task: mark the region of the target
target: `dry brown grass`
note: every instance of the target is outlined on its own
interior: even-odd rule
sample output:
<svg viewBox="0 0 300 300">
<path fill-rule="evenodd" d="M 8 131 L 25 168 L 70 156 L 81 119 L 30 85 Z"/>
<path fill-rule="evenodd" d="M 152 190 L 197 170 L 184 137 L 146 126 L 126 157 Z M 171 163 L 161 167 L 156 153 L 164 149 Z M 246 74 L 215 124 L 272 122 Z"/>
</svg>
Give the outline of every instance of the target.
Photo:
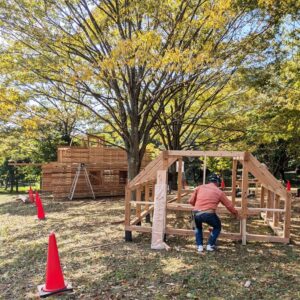
<svg viewBox="0 0 300 300">
<path fill-rule="evenodd" d="M 123 219 L 123 199 L 107 199 L 99 201 L 77 201 L 57 203 L 45 200 L 46 221 L 37 221 L 34 205 L 20 203 L 7 196 L 1 195 L 0 200 L 0 299 L 37 299 L 37 285 L 44 283 L 48 236 L 50 231 L 55 231 L 65 278 L 73 284 L 74 292 L 59 297 L 65 299 L 300 299 L 300 246 L 292 245 L 250 243 L 246 246 L 225 240 L 219 242 L 219 252 L 200 255 L 196 253 L 193 238 L 169 237 L 168 244 L 173 248 L 170 252 L 150 250 L 150 235 L 134 233 L 134 243 L 124 243 L 124 233 L 122 224 L 111 223 Z M 292 234 L 294 239 L 299 239 L 300 215 L 293 215 L 293 223 Z M 236 228 L 231 218 L 225 218 L 224 229 Z M 248 231 L 256 232 L 261 222 L 254 219 Z M 248 279 L 252 282 L 249 288 L 243 286 Z M 182 220 L 184 226 L 189 226 L 186 218 Z"/>
</svg>

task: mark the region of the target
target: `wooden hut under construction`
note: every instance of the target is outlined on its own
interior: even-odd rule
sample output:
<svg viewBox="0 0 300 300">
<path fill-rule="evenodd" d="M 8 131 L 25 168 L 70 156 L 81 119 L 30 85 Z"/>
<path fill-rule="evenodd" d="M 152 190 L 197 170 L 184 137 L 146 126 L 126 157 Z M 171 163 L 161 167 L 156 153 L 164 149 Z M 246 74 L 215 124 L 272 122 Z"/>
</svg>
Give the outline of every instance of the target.
<svg viewBox="0 0 300 300">
<path fill-rule="evenodd" d="M 184 157 L 202 157 L 206 163 L 206 157 L 220 157 L 232 160 L 232 184 L 230 189 L 226 192 L 240 214 L 240 230 L 236 232 L 222 232 L 220 237 L 235 240 L 241 240 L 244 245 L 248 241 L 256 241 L 290 243 L 291 194 L 270 172 L 265 165 L 259 162 L 251 153 L 236 151 L 164 151 L 134 178 L 126 187 L 125 206 L 125 237 L 128 242 L 132 239 L 132 231 L 147 233 L 152 233 L 152 249 L 163 249 L 167 247 L 164 241 L 164 235 L 173 235 L 194 236 L 193 228 L 175 228 L 168 224 L 168 216 L 173 212 L 190 212 L 194 208 L 186 202 L 192 190 L 182 190 L 182 161 Z M 178 190 L 177 195 L 167 196 L 168 168 L 177 161 L 179 165 L 178 172 Z M 272 232 L 268 234 L 260 234 L 247 231 L 249 223 L 254 216 L 260 216 L 263 220 L 262 225 L 268 225 Z M 249 186 L 255 182 L 255 199 L 249 192 Z M 238 164 L 242 167 L 241 182 L 237 178 L 237 169 Z M 153 214 L 152 227 L 143 220 Z M 230 213 L 223 207 L 219 207 L 217 213 L 224 214 Z M 237 197 L 236 189 L 239 185 L 242 193 Z M 206 236 L 210 234 L 207 230 Z"/>
<path fill-rule="evenodd" d="M 127 155 L 125 151 L 119 148 L 108 147 L 100 140 L 94 145 L 95 140 L 91 141 L 89 138 L 85 146 L 77 147 L 58 147 L 57 152 L 57 162 L 53 162 L 42 165 L 42 191 L 52 193 L 55 200 L 64 199 L 68 198 L 71 192 L 71 188 L 79 166 L 82 165 L 86 168 L 90 183 L 95 197 L 106 196 L 120 196 L 125 194 L 125 188 L 127 181 Z M 87 198 L 92 196 L 90 187 L 85 177 L 85 172 L 81 170 L 74 192 L 74 198 Z M 141 165 L 144 167 L 150 162 L 150 156 L 146 154 Z"/>
</svg>

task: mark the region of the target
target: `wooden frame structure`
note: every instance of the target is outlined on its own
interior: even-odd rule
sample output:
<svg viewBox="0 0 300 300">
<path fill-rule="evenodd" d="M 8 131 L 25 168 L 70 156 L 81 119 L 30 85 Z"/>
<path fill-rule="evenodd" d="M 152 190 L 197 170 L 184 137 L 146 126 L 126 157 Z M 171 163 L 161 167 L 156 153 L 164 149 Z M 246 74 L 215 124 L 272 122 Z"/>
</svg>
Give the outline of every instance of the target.
<svg viewBox="0 0 300 300">
<path fill-rule="evenodd" d="M 193 191 L 182 190 L 181 178 L 182 174 L 181 166 L 183 157 L 204 157 L 206 162 L 206 157 L 224 157 L 232 159 L 232 185 L 231 190 L 225 193 L 230 196 L 233 203 L 241 216 L 240 225 L 240 232 L 235 233 L 225 232 L 221 233 L 220 238 L 224 237 L 234 240 L 241 240 L 243 245 L 248 241 L 258 241 L 269 242 L 290 243 L 291 195 L 285 188 L 269 171 L 265 165 L 260 163 L 251 153 L 238 151 L 163 151 L 157 158 L 150 163 L 126 186 L 125 203 L 125 237 L 126 241 L 132 241 L 132 231 L 152 233 L 153 227 L 141 225 L 142 221 L 152 213 L 155 205 L 163 193 L 167 194 L 167 180 L 168 168 L 178 160 L 178 190 L 177 195 L 170 198 L 167 201 L 164 213 L 166 221 L 167 211 L 191 211 L 192 207 L 188 204 L 182 203 L 181 198 Z M 264 219 L 264 223 L 270 226 L 273 231 L 274 235 L 269 235 L 253 234 L 247 233 L 247 219 L 254 215 L 259 215 Z M 170 228 L 165 221 L 164 234 L 174 235 L 193 236 L 195 232 L 191 229 Z M 257 207 L 249 207 L 248 193 L 249 185 L 251 181 L 256 183 L 256 193 Z M 242 165 L 241 192 L 241 198 L 237 199 L 236 195 L 237 175 L 237 168 L 238 164 Z M 225 207 L 218 207 L 218 213 L 229 213 Z M 156 194 L 155 191 L 155 186 L 163 190 Z M 250 174 L 257 180 L 249 178 Z M 204 235 L 208 236 L 209 232 L 205 232 Z"/>
<path fill-rule="evenodd" d="M 119 148 L 114 147 L 106 147 L 102 140 L 93 141 L 92 137 L 88 137 L 87 144 L 85 140 L 85 146 L 77 147 L 58 147 L 57 152 L 57 162 L 53 162 L 42 165 L 42 191 L 52 193 L 55 200 L 67 199 L 79 164 L 85 164 L 95 196 L 123 196 L 125 192 L 125 187 L 127 183 L 127 169 L 128 171 L 127 155 L 125 151 Z M 91 192 L 83 173 L 81 173 L 76 186 L 74 198 L 84 198 L 91 197 Z M 143 167 L 147 165 L 151 160 L 149 154 L 146 153 L 142 162 Z"/>
</svg>

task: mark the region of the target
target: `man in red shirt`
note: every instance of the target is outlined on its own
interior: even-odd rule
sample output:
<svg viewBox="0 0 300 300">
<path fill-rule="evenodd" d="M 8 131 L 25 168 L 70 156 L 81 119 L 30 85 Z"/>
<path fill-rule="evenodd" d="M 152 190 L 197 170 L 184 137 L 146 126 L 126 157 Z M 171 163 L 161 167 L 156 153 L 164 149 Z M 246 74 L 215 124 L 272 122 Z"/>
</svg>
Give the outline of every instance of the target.
<svg viewBox="0 0 300 300">
<path fill-rule="evenodd" d="M 226 196 L 225 193 L 218 188 L 219 182 L 219 178 L 215 175 L 211 175 L 208 179 L 208 184 L 201 185 L 197 187 L 191 196 L 189 202 L 194 208 L 193 213 L 195 220 L 196 227 L 195 231 L 196 243 L 198 248 L 198 252 L 203 252 L 203 242 L 202 223 L 206 223 L 214 228 L 212 231 L 209 238 L 206 250 L 209 251 L 214 251 L 215 247 L 216 241 L 221 231 L 221 222 L 219 218 L 216 213 L 217 206 L 220 202 L 237 218 L 239 217 L 238 212 L 234 207 L 231 202 Z"/>
</svg>

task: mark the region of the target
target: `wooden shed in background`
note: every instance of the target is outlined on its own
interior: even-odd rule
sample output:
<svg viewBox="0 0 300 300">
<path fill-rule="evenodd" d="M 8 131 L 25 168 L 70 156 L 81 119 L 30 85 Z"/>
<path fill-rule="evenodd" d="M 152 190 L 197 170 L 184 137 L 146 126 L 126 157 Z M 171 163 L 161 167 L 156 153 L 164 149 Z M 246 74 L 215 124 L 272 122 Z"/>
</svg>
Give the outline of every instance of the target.
<svg viewBox="0 0 300 300">
<path fill-rule="evenodd" d="M 123 149 L 108 147 L 99 142 L 93 147 L 89 140 L 86 145 L 82 147 L 59 147 L 57 150 L 57 162 L 53 162 L 42 165 L 42 191 L 52 193 L 55 200 L 67 198 L 79 164 L 84 163 L 86 167 L 92 187 L 96 197 L 101 196 L 120 196 L 125 194 L 125 186 L 127 182 L 127 154 Z M 90 197 L 91 193 L 83 172 L 81 172 L 75 191 L 74 198 L 83 198 Z M 150 156 L 146 154 L 141 165 L 144 167 L 150 162 Z"/>
</svg>

